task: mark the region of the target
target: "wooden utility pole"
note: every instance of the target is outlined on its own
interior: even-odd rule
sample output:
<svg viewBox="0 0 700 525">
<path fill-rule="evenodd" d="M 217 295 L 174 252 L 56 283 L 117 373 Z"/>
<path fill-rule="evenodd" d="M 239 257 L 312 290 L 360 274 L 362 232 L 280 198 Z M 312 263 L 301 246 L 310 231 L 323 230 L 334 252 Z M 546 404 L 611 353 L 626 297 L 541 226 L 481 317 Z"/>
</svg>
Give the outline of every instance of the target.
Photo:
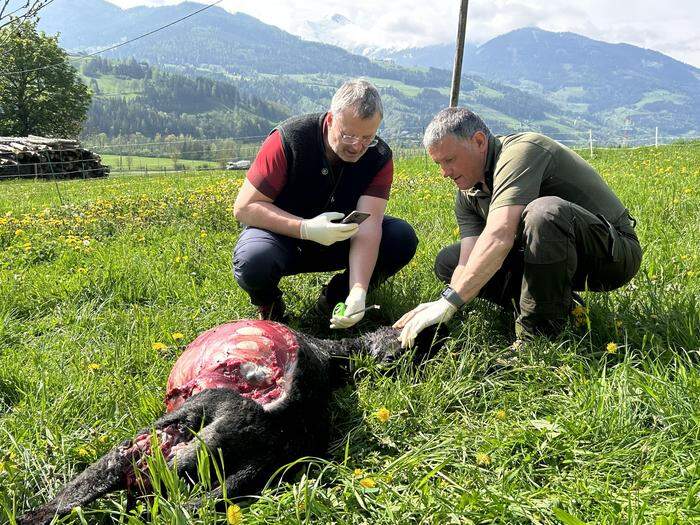
<svg viewBox="0 0 700 525">
<path fill-rule="evenodd" d="M 466 25 L 468 5 L 468 0 L 461 0 L 461 4 L 459 16 L 457 40 L 456 45 L 456 51 L 453 71 L 452 84 L 450 102 L 450 107 L 456 107 L 458 103 L 464 47 L 465 41 Z"/>
</svg>

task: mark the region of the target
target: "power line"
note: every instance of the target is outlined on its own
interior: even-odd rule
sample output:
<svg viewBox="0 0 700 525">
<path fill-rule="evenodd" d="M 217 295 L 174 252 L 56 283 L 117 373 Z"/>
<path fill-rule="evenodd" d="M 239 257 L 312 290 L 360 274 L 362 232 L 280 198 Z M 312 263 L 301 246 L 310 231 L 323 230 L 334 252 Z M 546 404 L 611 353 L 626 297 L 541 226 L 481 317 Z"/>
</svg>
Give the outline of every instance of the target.
<svg viewBox="0 0 700 525">
<path fill-rule="evenodd" d="M 83 56 L 72 58 L 76 60 L 83 60 L 105 52 L 113 50 L 155 33 L 172 26 L 222 2 L 224 0 L 216 0 L 216 1 L 201 8 L 180 18 L 162 26 L 121 43 L 112 46 Z M 16 74 L 33 72 L 58 66 L 64 63 L 61 61 L 41 67 L 30 69 L 11 71 L 0 71 L 0 75 L 8 76 Z"/>
</svg>

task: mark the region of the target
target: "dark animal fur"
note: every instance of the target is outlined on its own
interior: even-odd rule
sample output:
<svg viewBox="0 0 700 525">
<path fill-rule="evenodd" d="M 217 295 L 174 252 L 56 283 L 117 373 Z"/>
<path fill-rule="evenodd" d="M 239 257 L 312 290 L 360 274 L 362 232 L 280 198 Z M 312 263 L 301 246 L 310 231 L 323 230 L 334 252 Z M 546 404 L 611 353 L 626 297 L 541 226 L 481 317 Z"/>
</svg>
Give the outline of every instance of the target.
<svg viewBox="0 0 700 525">
<path fill-rule="evenodd" d="M 322 340 L 295 332 L 300 345 L 291 387 L 285 400 L 267 412 L 257 403 L 229 389 L 209 389 L 192 396 L 178 409 L 165 415 L 139 434 L 170 428 L 184 429 L 189 441 L 184 450 L 178 452 L 177 466 L 179 477 L 190 480 L 197 479 L 197 446 L 201 442 L 224 461 L 226 494 L 245 495 L 259 492 L 276 469 L 300 457 L 325 455 L 328 444 L 328 403 L 333 385 L 332 377 L 337 377 L 351 355 L 369 354 L 381 362 L 392 361 L 399 353 L 398 332 L 390 328 L 382 328 L 356 339 Z M 83 506 L 110 492 L 127 488 L 126 477 L 134 469 L 134 457 L 123 452 L 133 446 L 133 440 L 127 440 L 98 460 L 65 486 L 51 501 L 19 518 L 18 525 L 47 524 L 56 516 L 68 514 L 75 506 Z M 213 498 L 221 497 L 222 487 L 213 490 Z M 430 346 L 432 335 L 427 333 L 422 336 Z"/>
</svg>

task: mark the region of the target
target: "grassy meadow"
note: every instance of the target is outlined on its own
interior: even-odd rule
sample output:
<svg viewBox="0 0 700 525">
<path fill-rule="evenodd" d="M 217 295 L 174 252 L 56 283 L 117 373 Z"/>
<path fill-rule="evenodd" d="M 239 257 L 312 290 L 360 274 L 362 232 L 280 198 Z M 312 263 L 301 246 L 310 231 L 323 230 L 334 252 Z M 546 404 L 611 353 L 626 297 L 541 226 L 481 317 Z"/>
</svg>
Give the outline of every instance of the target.
<svg viewBox="0 0 700 525">
<path fill-rule="evenodd" d="M 303 459 L 296 475 L 272 479 L 264 492 L 251 500 L 232 494 L 228 516 L 216 512 L 207 498 L 197 512 L 186 505 L 187 498 L 201 499 L 205 486 L 184 487 L 161 472 L 170 496 L 146 500 L 128 515 L 125 494 L 116 494 L 75 512 L 57 523 L 189 524 L 220 523 L 402 523 L 673 524 L 700 522 L 700 144 L 629 150 L 597 150 L 592 161 L 635 216 L 645 253 L 641 271 L 627 287 L 609 294 L 584 293 L 588 306 L 560 339 L 529 344 L 512 367 L 495 366 L 513 339 L 512 320 L 488 304 L 478 302 L 450 323 L 451 337 L 446 346 L 419 368 L 402 358 L 389 373 L 360 358 L 356 364 L 355 384 L 337 392 L 333 401 L 333 443 L 327 458 Z M 187 343 L 201 332 L 223 322 L 255 314 L 231 275 L 231 252 L 240 229 L 231 213 L 243 172 L 205 172 L 52 182 L 9 181 L 0 185 L 0 523 L 6 523 L 55 494 L 67 479 L 164 412 L 163 394 L 169 370 Z M 425 157 L 398 161 L 388 213 L 410 220 L 422 241 L 414 261 L 368 299 L 382 304 L 354 332 L 390 322 L 419 302 L 434 300 L 441 287 L 431 271 L 438 249 L 459 239 L 453 213 L 453 187 Z M 309 310 L 328 275 L 303 275 L 282 280 L 293 327 L 336 338 Z"/>
</svg>

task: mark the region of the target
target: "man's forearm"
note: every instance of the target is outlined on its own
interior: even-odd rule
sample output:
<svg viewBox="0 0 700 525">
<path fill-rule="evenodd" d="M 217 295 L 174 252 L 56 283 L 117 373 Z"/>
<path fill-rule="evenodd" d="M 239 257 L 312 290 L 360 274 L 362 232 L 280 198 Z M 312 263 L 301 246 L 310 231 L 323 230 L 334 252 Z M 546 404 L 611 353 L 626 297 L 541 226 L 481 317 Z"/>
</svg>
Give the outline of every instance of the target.
<svg viewBox="0 0 700 525">
<path fill-rule="evenodd" d="M 349 254 L 349 288 L 359 284 L 363 289 L 367 290 L 372 275 L 376 264 L 382 233 L 381 227 L 377 228 L 374 227 L 365 231 L 361 230 L 356 236 L 351 239 Z"/>
<path fill-rule="evenodd" d="M 302 218 L 294 215 L 283 210 L 271 202 L 255 202 L 249 204 L 239 212 L 237 218 L 246 225 L 267 230 L 290 237 L 296 238 L 300 238 L 300 226 Z"/>
<path fill-rule="evenodd" d="M 466 302 L 470 301 L 477 296 L 482 287 L 489 281 L 502 265 L 513 244 L 513 238 L 504 238 L 496 234 L 484 232 L 477 241 L 465 265 L 458 265 L 453 273 L 450 285 L 460 296 Z"/>
</svg>

